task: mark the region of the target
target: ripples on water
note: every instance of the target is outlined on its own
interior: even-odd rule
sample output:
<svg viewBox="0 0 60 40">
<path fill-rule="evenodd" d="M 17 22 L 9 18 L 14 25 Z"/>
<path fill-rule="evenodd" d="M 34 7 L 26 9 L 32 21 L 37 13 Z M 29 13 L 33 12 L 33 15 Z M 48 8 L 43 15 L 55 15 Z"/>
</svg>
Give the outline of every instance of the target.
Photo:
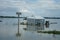
<svg viewBox="0 0 60 40">
<path fill-rule="evenodd" d="M 2 19 L 3 22 L 0 22 L 0 40 L 60 40 L 60 35 L 47 34 L 42 33 L 38 33 L 35 31 L 26 31 L 22 29 L 25 27 L 27 26 L 25 25 L 20 25 L 20 30 L 19 30 L 21 34 L 21 36 L 16 36 L 17 30 L 17 25 L 14 24 L 17 24 L 17 19 L 15 19 L 9 18 L 11 19 L 7 18 Z M 52 20 L 51 18 L 50 22 L 57 22 L 59 24 L 51 24 L 49 28 L 46 29 L 53 29 L 60 30 L 60 26 L 59 28 L 60 22 L 60 18 L 59 20 L 55 19 L 57 20 Z"/>
</svg>

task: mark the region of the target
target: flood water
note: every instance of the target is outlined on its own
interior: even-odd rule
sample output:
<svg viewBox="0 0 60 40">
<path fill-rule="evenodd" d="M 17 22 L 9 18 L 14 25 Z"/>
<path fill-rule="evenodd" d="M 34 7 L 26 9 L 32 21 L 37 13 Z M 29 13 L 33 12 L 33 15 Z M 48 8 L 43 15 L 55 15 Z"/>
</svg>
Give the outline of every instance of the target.
<svg viewBox="0 0 60 40">
<path fill-rule="evenodd" d="M 26 30 L 22 29 L 26 27 L 26 25 L 20 25 L 19 29 L 20 27 L 19 33 L 20 31 L 21 36 L 16 36 L 16 34 L 18 31 L 17 18 L 16 19 L 14 18 L 2 18 L 1 20 L 4 22 L 0 22 L 0 40 L 60 40 L 60 35 L 47 34 L 42 33 L 38 33 L 35 31 L 24 31 Z M 60 19 L 47 19 L 51 22 L 49 23 L 56 22 L 58 23 L 56 24 L 50 24 L 49 28 L 45 28 L 45 30 L 56 30 L 60 31 Z"/>
</svg>

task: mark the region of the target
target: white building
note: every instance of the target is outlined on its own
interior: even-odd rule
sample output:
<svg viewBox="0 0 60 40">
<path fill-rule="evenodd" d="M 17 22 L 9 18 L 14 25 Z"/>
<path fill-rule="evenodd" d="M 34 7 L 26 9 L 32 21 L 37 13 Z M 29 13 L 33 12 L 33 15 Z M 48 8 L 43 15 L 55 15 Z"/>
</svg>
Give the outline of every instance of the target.
<svg viewBox="0 0 60 40">
<path fill-rule="evenodd" d="M 44 30 L 44 25 L 45 19 L 43 17 L 39 16 L 35 16 L 31 17 L 28 17 L 27 20 L 28 25 L 31 25 L 26 27 L 29 29 L 34 30 Z"/>
</svg>

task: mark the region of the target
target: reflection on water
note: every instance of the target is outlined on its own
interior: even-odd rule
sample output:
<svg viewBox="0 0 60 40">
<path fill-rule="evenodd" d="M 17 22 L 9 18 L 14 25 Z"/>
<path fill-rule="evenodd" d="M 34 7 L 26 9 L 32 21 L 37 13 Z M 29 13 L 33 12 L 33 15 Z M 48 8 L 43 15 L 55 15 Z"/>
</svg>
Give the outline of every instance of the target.
<svg viewBox="0 0 60 40">
<path fill-rule="evenodd" d="M 53 34 L 53 37 L 56 38 L 55 34 Z"/>
<path fill-rule="evenodd" d="M 20 36 L 19 36 L 15 38 L 17 39 L 15 40 L 22 40 Z"/>
<path fill-rule="evenodd" d="M 0 40 L 60 40 L 60 35 L 47 34 L 42 33 L 38 33 L 35 31 L 26 31 L 22 29 L 28 27 L 25 25 L 20 25 L 19 29 L 20 28 L 19 32 L 20 30 L 21 36 L 16 36 L 17 31 L 18 27 L 17 25 L 12 25 L 15 23 L 17 23 L 17 19 L 7 19 L 9 18 L 5 19 L 4 18 L 3 22 L 0 22 Z M 52 28 L 56 29 L 56 24 L 55 27 L 52 27 Z M 54 25 L 50 25 L 52 26 Z M 51 26 L 50 28 L 51 30 Z M 60 25 L 60 24 L 59 23 L 59 25 Z M 58 25 L 58 27 L 59 27 L 59 26 Z"/>
<path fill-rule="evenodd" d="M 40 30 L 44 30 L 44 27 L 43 26 L 35 25 L 27 25 L 27 30 L 34 31 Z"/>
</svg>

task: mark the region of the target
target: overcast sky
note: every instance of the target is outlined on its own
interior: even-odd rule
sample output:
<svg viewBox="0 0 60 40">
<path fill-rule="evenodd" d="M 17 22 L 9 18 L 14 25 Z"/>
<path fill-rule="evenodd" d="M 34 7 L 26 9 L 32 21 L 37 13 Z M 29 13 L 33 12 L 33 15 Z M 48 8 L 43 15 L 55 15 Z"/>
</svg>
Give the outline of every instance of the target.
<svg viewBox="0 0 60 40">
<path fill-rule="evenodd" d="M 8 15 L 12 16 L 16 16 L 16 12 L 21 12 L 23 14 L 21 15 L 29 16 L 33 15 L 42 16 L 49 16 L 58 17 L 56 16 L 60 17 L 60 0 L 0 0 L 0 15 L 5 15 L 10 16 Z"/>
</svg>

